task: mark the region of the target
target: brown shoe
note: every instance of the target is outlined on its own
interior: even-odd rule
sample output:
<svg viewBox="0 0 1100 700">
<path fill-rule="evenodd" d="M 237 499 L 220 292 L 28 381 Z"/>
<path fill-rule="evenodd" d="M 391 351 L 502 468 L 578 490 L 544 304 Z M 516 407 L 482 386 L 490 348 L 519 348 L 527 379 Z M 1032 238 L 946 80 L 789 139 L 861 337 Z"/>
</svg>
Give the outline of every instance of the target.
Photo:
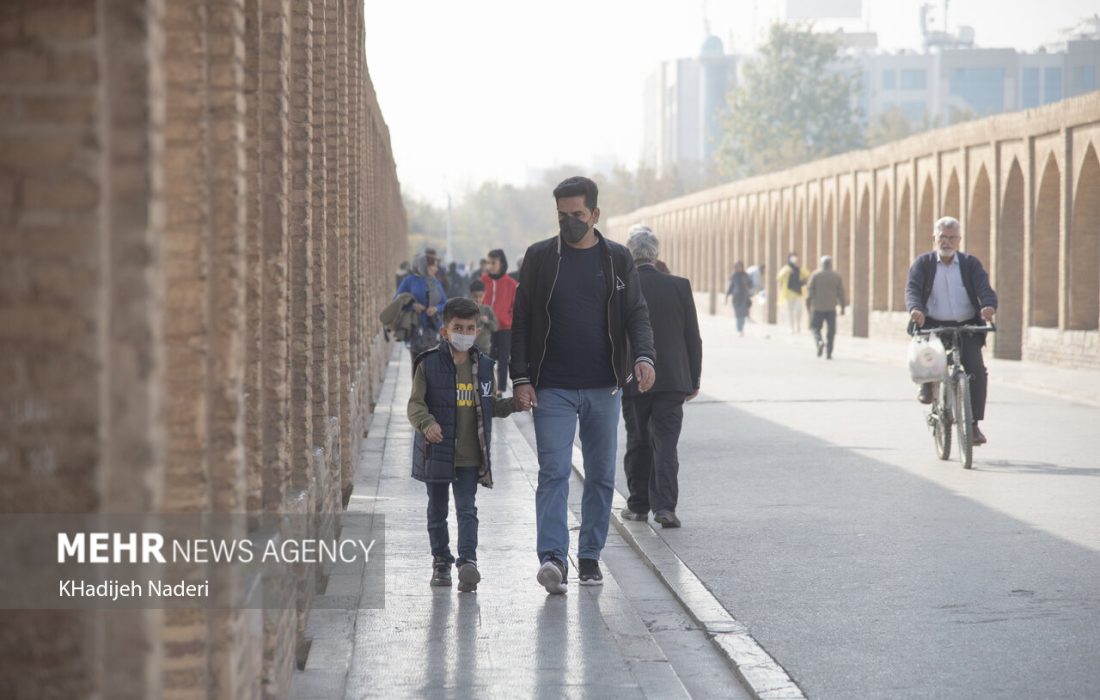
<svg viewBox="0 0 1100 700">
<path fill-rule="evenodd" d="M 929 404 L 933 403 L 933 383 L 922 383 L 920 389 L 918 396 L 918 401 L 923 404 Z"/>
<path fill-rule="evenodd" d="M 981 431 L 976 423 L 974 423 L 972 431 L 972 446 L 979 446 L 987 443 L 987 439 Z"/>
</svg>

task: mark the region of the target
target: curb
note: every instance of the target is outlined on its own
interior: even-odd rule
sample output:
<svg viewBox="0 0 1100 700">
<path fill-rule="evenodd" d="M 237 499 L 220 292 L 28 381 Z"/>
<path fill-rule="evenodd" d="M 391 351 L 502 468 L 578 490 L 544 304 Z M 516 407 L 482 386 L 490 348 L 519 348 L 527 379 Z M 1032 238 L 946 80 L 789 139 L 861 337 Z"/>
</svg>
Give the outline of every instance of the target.
<svg viewBox="0 0 1100 700">
<path fill-rule="evenodd" d="M 682 561 L 648 522 L 624 522 L 617 513 L 627 505 L 625 500 L 616 489 L 613 494 L 611 519 L 617 530 L 678 601 L 688 614 L 705 632 L 749 691 L 759 700 L 803 700 L 807 697 L 785 670 L 752 636 L 745 625 L 732 616 L 688 566 Z M 573 445 L 573 472 L 584 482 L 583 459 L 580 448 Z"/>
</svg>

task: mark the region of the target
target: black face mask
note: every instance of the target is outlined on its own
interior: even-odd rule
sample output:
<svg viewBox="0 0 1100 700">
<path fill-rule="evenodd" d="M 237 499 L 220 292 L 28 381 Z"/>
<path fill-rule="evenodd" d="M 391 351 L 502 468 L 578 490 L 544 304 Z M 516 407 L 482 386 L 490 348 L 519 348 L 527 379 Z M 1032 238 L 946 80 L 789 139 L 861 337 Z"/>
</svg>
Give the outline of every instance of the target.
<svg viewBox="0 0 1100 700">
<path fill-rule="evenodd" d="M 588 231 L 588 224 L 572 216 L 566 216 L 559 220 L 559 225 L 560 233 L 567 243 L 574 244 L 578 243 L 584 238 Z"/>
</svg>

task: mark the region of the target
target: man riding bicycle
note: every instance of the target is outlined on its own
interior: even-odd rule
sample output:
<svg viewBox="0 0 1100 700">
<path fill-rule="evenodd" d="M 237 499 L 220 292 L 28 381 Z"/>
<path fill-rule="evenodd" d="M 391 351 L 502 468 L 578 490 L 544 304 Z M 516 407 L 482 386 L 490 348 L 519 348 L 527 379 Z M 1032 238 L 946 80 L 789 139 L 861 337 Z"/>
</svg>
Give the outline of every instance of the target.
<svg viewBox="0 0 1100 700">
<path fill-rule="evenodd" d="M 909 270 L 905 296 L 911 320 L 919 329 L 980 324 L 991 321 L 996 312 L 997 296 L 990 284 L 988 275 L 979 258 L 958 251 L 961 238 L 961 224 L 954 217 L 943 217 L 934 224 L 934 250 L 916 257 Z M 985 334 L 966 334 L 960 338 L 962 364 L 970 378 L 973 415 L 973 446 L 985 444 L 987 440 L 978 427 L 978 422 L 983 419 L 987 392 L 987 375 L 982 352 L 985 342 Z M 923 404 L 932 404 L 934 383 L 924 383 L 917 398 Z"/>
</svg>

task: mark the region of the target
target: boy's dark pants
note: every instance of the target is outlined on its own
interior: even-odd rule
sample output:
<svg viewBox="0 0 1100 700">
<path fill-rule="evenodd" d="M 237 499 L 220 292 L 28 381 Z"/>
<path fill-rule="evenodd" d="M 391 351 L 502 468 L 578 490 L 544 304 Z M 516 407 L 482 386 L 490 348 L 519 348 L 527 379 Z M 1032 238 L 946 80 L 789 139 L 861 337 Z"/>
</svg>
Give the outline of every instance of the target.
<svg viewBox="0 0 1100 700">
<path fill-rule="evenodd" d="M 427 511 L 427 527 L 433 556 L 442 557 L 461 566 L 468 561 L 476 561 L 476 554 L 478 531 L 478 521 L 475 497 L 478 485 L 479 467 L 456 467 L 456 482 L 427 483 L 428 502 Z M 449 493 L 453 487 L 458 527 L 458 556 L 457 563 L 450 550 L 447 517 L 449 509 Z"/>
</svg>

